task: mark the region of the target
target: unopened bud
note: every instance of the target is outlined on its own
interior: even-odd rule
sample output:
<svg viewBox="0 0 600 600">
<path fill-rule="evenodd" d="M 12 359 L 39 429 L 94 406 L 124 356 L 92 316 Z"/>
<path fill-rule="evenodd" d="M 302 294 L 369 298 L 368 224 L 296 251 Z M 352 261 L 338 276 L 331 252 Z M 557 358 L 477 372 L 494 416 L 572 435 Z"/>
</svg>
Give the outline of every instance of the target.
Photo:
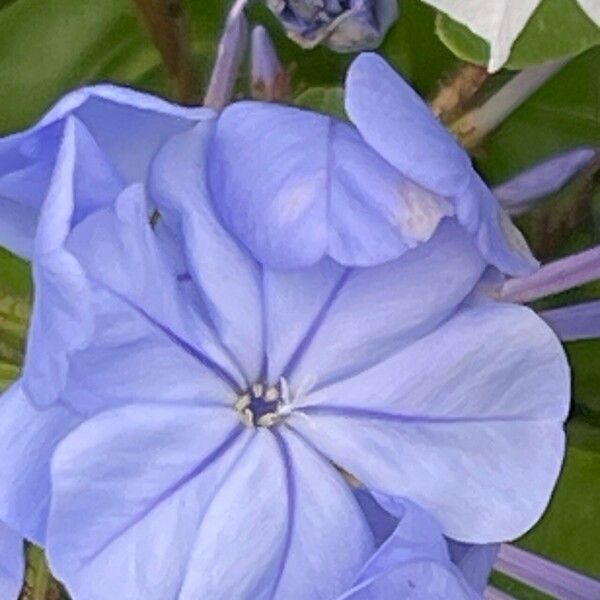
<svg viewBox="0 0 600 600">
<path fill-rule="evenodd" d="M 272 41 L 266 29 L 262 26 L 256 26 L 252 32 L 251 47 L 251 81 L 253 97 L 263 100 L 287 100 L 290 96 L 291 84 L 289 72 L 281 65 Z"/>
<path fill-rule="evenodd" d="M 398 16 L 398 0 L 267 0 L 267 4 L 284 26 L 289 37 L 305 48 L 312 48 L 322 43 L 339 52 L 352 52 L 376 48 L 380 44 L 388 30 Z"/>
</svg>

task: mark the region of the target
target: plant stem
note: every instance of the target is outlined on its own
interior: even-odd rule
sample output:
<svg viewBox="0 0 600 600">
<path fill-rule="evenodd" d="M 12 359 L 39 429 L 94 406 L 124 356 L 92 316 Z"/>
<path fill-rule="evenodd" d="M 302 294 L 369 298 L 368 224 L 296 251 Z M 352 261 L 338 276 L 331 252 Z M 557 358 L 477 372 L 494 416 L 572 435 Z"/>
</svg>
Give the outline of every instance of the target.
<svg viewBox="0 0 600 600">
<path fill-rule="evenodd" d="M 525 69 L 516 75 L 482 106 L 474 109 L 453 123 L 451 128 L 467 147 L 472 147 L 478 144 L 482 138 L 501 123 L 518 107 L 532 95 L 549 79 L 553 76 L 566 64 L 567 60 L 560 60 L 547 63 L 537 67 Z"/>
<path fill-rule="evenodd" d="M 487 70 L 483 67 L 471 64 L 464 64 L 458 69 L 452 75 L 440 88 L 437 94 L 430 104 L 433 112 L 442 122 L 447 123 L 454 121 L 464 114 L 466 106 L 472 98 L 479 90 L 489 76 Z"/>
<path fill-rule="evenodd" d="M 160 53 L 176 98 L 179 102 L 188 103 L 198 103 L 201 97 L 199 86 L 199 74 L 193 64 L 191 45 L 188 33 L 188 25 L 183 0 L 133 0 L 137 8 L 141 19 L 146 26 L 156 47 Z"/>
</svg>

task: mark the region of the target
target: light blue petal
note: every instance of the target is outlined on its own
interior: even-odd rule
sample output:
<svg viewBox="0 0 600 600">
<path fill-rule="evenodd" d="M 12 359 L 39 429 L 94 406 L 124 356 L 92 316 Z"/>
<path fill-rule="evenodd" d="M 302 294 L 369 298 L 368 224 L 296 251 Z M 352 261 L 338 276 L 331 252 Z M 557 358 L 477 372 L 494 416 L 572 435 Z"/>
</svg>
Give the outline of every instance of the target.
<svg viewBox="0 0 600 600">
<path fill-rule="evenodd" d="M 448 204 L 404 178 L 365 143 L 353 128 L 323 115 L 294 108 L 256 102 L 239 102 L 225 109 L 218 121 L 210 161 L 211 189 L 216 206 L 226 224 L 261 262 L 271 267 L 286 268 L 311 265 L 328 255 L 342 263 L 365 266 L 396 258 L 408 248 L 429 239 L 441 218 L 448 213 Z"/>
<path fill-rule="evenodd" d="M 85 270 L 86 275 L 100 292 L 109 294 L 124 307 L 128 306 L 136 315 L 146 321 L 147 330 L 161 334 L 164 340 L 195 358 L 196 362 L 207 370 L 207 376 L 218 377 L 234 390 L 245 387 L 244 380 L 230 356 L 221 345 L 198 305 L 190 301 L 189 295 L 183 292 L 177 274 L 172 268 L 172 264 L 161 250 L 148 219 L 148 209 L 141 186 L 135 184 L 125 190 L 118 200 L 114 210 L 99 211 L 78 225 L 69 236 L 67 247 L 79 261 Z M 100 310 L 104 310 L 102 298 L 98 299 Z"/>
<path fill-rule="evenodd" d="M 367 490 L 364 485 L 353 489 L 354 495 L 359 503 L 374 536 L 375 543 L 378 548 L 393 532 L 397 528 L 398 518 L 394 516 L 389 512 L 383 509 L 381 505 L 375 500 L 372 493 Z"/>
<path fill-rule="evenodd" d="M 262 283 L 262 270 L 251 256 L 220 224 L 211 205 L 205 179 L 207 147 L 212 131 L 212 127 L 202 124 L 188 132 L 175 136 L 162 148 L 153 162 L 149 177 L 149 195 L 159 210 L 167 226 L 176 233 L 184 250 L 190 276 L 200 290 L 212 324 L 222 342 L 238 362 L 250 383 L 256 381 L 260 376 L 264 358 L 263 341 L 263 317 L 261 293 Z"/>
<path fill-rule="evenodd" d="M 418 506 L 404 499 L 399 505 L 401 509 L 400 520 L 395 531 L 373 556 L 362 570 L 352 589 L 341 596 L 338 600 L 387 600 L 391 598 L 408 598 L 418 600 L 474 600 L 478 597 L 469 587 L 449 558 L 445 540 L 442 535 L 440 526 L 431 516 Z"/>
<path fill-rule="evenodd" d="M 243 428 L 233 411 L 223 408 L 146 405 L 131 405 L 103 413 L 85 422 L 58 446 L 52 462 L 52 507 L 49 519 L 47 550 L 51 567 L 75 598 L 102 600 L 111 597 L 168 600 L 177 598 L 202 518 L 223 480 L 239 458 L 252 435 L 251 430 Z"/>
<path fill-rule="evenodd" d="M 319 315 L 329 303 L 332 296 L 336 294 L 344 276 L 346 269 L 330 259 L 326 258 L 315 265 L 307 268 L 290 270 L 264 269 L 264 294 L 268 368 L 268 378 L 271 383 L 275 383 L 283 373 L 295 354 L 302 350 L 310 333 L 320 322 Z"/>
<path fill-rule="evenodd" d="M 133 402 L 192 404 L 219 404 L 230 405 L 234 396 L 228 383 L 216 375 L 182 346 L 174 342 L 157 327 L 152 326 L 146 318 L 110 294 L 98 290 L 94 293 L 95 321 L 93 338 L 85 349 L 71 354 L 69 358 L 69 371 L 63 395 L 72 407 L 88 416 L 106 409 Z"/>
<path fill-rule="evenodd" d="M 383 361 L 357 375 L 312 392 L 298 402 L 289 420 L 332 460 L 369 487 L 395 496 L 410 497 L 428 510 L 443 524 L 445 534 L 458 540 L 473 543 L 487 543 L 516 538 L 534 524 L 544 510 L 559 472 L 564 452 L 563 422 L 568 412 L 570 376 L 563 349 L 548 327 L 531 310 L 518 306 L 489 303 L 467 307 L 430 334 L 405 347 Z"/>
<path fill-rule="evenodd" d="M 20 142 L 22 155 L 18 161 L 11 162 L 12 155 L 16 152 L 6 140 L 0 140 L 0 208 L 3 223 L 0 227 L 0 243 L 21 256 L 30 259 L 34 251 L 34 239 L 39 220 L 40 235 L 45 238 L 38 243 L 38 252 L 48 252 L 71 225 L 98 208 L 110 204 L 123 187 L 122 181 L 84 124 L 75 117 L 70 116 L 63 121 L 32 135 L 35 139 L 26 139 Z M 42 206 L 48 202 L 54 206 L 40 218 Z M 8 145 L 10 149 L 3 151 L 3 145 Z"/>
<path fill-rule="evenodd" d="M 350 376 L 382 360 L 402 346 L 430 331 L 452 314 L 476 284 L 485 266 L 477 249 L 461 227 L 452 219 L 445 219 L 430 242 L 411 250 L 395 261 L 367 269 L 348 269 L 342 274 L 333 273 L 329 276 L 335 285 L 323 301 L 324 291 L 317 293 L 312 272 L 294 277 L 287 277 L 289 289 L 288 321 L 296 321 L 296 315 L 303 315 L 299 323 L 305 327 L 304 337 L 299 343 L 299 348 L 290 359 L 283 372 L 289 379 L 293 389 L 320 387 L 331 381 Z M 317 298 L 322 302 L 320 311 L 307 324 L 303 324 Z M 284 332 L 282 327 L 281 339 L 292 334 Z"/>
<path fill-rule="evenodd" d="M 4 600 L 17 600 L 23 585 L 25 567 L 24 548 L 24 542 L 22 537 L 3 523 L 0 522 L 0 597 Z"/>
<path fill-rule="evenodd" d="M 579 171 L 592 161 L 597 152 L 592 148 L 583 147 L 567 151 L 552 157 L 524 171 L 493 189 L 494 194 L 502 206 L 511 214 L 519 214 L 530 209 L 535 201 L 556 192 L 561 188 Z"/>
<path fill-rule="evenodd" d="M 292 434 L 284 432 L 275 438 L 269 431 L 260 430 L 229 479 L 218 492 L 200 527 L 195 547 L 181 594 L 181 600 L 194 600 L 198 598 L 235 598 L 241 600 L 272 598 L 276 600 L 300 600 L 306 598 L 333 598 L 349 585 L 358 570 L 372 551 L 372 538 L 358 506 L 345 482 L 330 464 Z"/>
<path fill-rule="evenodd" d="M 54 168 L 54 164 L 67 131 L 66 124 L 71 119 L 77 120 L 88 135 L 79 142 L 86 146 L 78 158 L 78 169 L 86 172 L 78 191 L 78 211 L 90 212 L 95 202 L 108 203 L 113 196 L 114 185 L 143 179 L 150 160 L 160 145 L 172 135 L 188 128 L 197 122 L 214 118 L 212 111 L 200 108 L 183 108 L 146 94 L 110 85 L 99 85 L 78 90 L 67 95 L 50 110 L 41 121 L 29 130 L 0 139 L 0 243 L 19 255 L 30 258 L 40 207 L 44 201 Z"/>
<path fill-rule="evenodd" d="M 0 488 L 0 520 L 9 525 L 23 536 L 40 544 L 44 544 L 46 532 L 46 525 L 50 496 L 50 459 L 57 443 L 80 422 L 80 417 L 60 404 L 41 411 L 32 406 L 23 392 L 20 383 L 16 381 L 0 398 L 0 480 L 3 484 Z"/>
<path fill-rule="evenodd" d="M 432 113 L 417 93 L 380 57 L 373 53 L 365 53 L 358 56 L 351 65 L 346 78 L 346 111 L 364 139 L 370 145 L 405 176 L 428 189 L 443 196 L 455 196 L 461 193 L 469 183 L 472 169 L 469 157 Z"/>
<path fill-rule="evenodd" d="M 432 113 L 415 91 L 377 54 L 367 53 L 359 56 L 350 67 L 346 83 L 346 111 L 364 139 L 405 177 L 426 189 L 450 200 L 455 207 L 459 220 L 474 237 L 482 253 L 489 262 L 503 271 L 513 275 L 528 273 L 537 266 L 529 252 L 514 243 L 504 230 L 504 223 L 498 203 L 472 167 L 469 157 Z"/>
<path fill-rule="evenodd" d="M 448 544 L 451 558 L 453 563 L 456 564 L 465 579 L 476 592 L 482 594 L 487 586 L 492 569 L 500 548 L 500 544 L 491 544 L 477 545 L 465 544 L 452 540 L 448 540 Z"/>
<path fill-rule="evenodd" d="M 72 225 L 91 211 L 113 201 L 121 186 L 109 167 L 103 160 L 98 148 L 83 124 L 74 117 L 68 117 L 64 124 L 64 129 L 45 195 L 44 205 L 35 217 L 37 232 L 34 246 L 35 262 L 33 270 L 36 293 L 27 346 L 27 357 L 24 365 L 23 384 L 32 401 L 39 405 L 46 405 L 54 402 L 65 385 L 65 374 L 69 353 L 84 346 L 88 342 L 92 325 L 89 287 L 80 265 L 63 246 Z"/>
</svg>

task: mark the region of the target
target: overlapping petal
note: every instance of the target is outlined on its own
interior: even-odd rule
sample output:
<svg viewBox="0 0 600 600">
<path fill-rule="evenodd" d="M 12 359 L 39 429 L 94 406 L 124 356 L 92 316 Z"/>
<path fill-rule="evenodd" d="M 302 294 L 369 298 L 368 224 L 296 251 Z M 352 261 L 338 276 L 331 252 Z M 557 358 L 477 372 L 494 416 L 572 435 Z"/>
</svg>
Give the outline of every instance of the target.
<svg viewBox="0 0 600 600">
<path fill-rule="evenodd" d="M 139 320 L 144 321 L 149 343 L 159 334 L 165 344 L 170 346 L 165 355 L 171 363 L 177 360 L 177 350 L 190 365 L 190 358 L 194 359 L 197 368 L 185 380 L 193 386 L 192 376 L 197 378 L 196 389 L 205 391 L 212 400 L 223 396 L 224 384 L 230 389 L 227 399 L 231 397 L 231 391 L 244 387 L 244 379 L 198 308 L 181 289 L 177 274 L 159 246 L 148 219 L 148 208 L 141 186 L 134 184 L 125 190 L 118 200 L 114 210 L 98 211 L 75 228 L 69 237 L 67 247 L 77 258 L 94 288 L 94 297 L 100 306 L 95 310 L 102 318 L 96 318 L 93 348 L 107 346 L 115 351 L 113 361 L 123 349 L 126 339 L 131 345 L 139 335 Z M 107 330 L 107 323 L 113 313 L 124 313 L 119 322 L 123 329 L 114 326 Z M 142 361 L 151 349 L 141 344 L 137 349 L 143 353 L 135 357 Z M 102 394 L 102 382 L 92 373 L 87 373 L 91 380 L 95 378 Z M 147 365 L 160 364 L 161 359 L 154 350 L 154 360 Z M 91 366 L 94 354 L 90 358 L 82 357 Z M 127 325 L 128 320 L 133 324 L 134 332 Z M 131 393 L 135 394 L 136 386 L 131 384 Z M 163 376 L 167 364 L 158 372 Z M 84 375 L 84 368 L 78 371 Z"/>
<path fill-rule="evenodd" d="M 298 273 L 269 273 L 267 277 L 266 297 L 268 326 L 273 328 L 270 338 L 270 354 L 278 365 L 292 335 L 299 339 L 298 346 L 289 357 L 283 371 L 294 388 L 321 387 L 332 381 L 347 377 L 376 363 L 403 346 L 431 331 L 451 315 L 472 290 L 484 270 L 485 264 L 473 243 L 453 219 L 446 219 L 430 241 L 408 252 L 395 261 L 365 269 L 343 269 L 339 266 L 318 265 Z M 324 269 L 329 271 L 327 277 L 317 275 Z M 305 331 L 301 338 L 295 330 L 301 328 Z M 279 302 L 281 317 L 276 311 Z M 287 321 L 293 324 L 286 329 Z"/>
<path fill-rule="evenodd" d="M 391 598 L 404 598 L 412 600 L 474 600 L 478 597 L 461 575 L 458 569 L 451 563 L 445 541 L 438 523 L 420 507 L 409 501 L 403 500 L 398 506 L 401 510 L 400 519 L 396 529 L 363 568 L 352 588 L 341 596 L 338 600 L 387 600 Z"/>
<path fill-rule="evenodd" d="M 371 52 L 359 56 L 350 67 L 346 83 L 346 110 L 363 138 L 384 158 L 402 174 L 428 190 L 448 199 L 453 203 L 459 220 L 473 236 L 485 258 L 504 272 L 515 275 L 531 271 L 536 264 L 529 252 L 512 243 L 505 232 L 500 208 L 493 195 L 474 170 L 467 154 L 456 142 L 449 132 L 439 123 L 419 96 L 383 59 Z"/>
<path fill-rule="evenodd" d="M 21 388 L 20 382 L 16 382 L 0 398 L 0 497 L 0 520 L 7 524 L 22 536 L 41 544 L 45 543 L 47 514 L 49 509 L 51 483 L 50 478 L 50 458 L 58 442 L 82 420 L 78 415 L 60 404 L 44 410 L 38 410 L 33 407 Z"/>
<path fill-rule="evenodd" d="M 188 128 L 198 121 L 210 120 L 213 116 L 211 111 L 200 108 L 183 108 L 146 94 L 109 84 L 79 89 L 64 97 L 32 129 L 0 139 L 0 243 L 22 256 L 31 257 L 38 216 L 57 167 L 55 163 L 61 147 L 70 135 L 67 123 L 75 119 L 78 123 L 78 143 L 81 149 L 75 167 L 86 176 L 83 184 L 78 187 L 77 214 L 89 212 L 98 203 L 109 203 L 115 194 L 115 189 L 127 182 L 143 179 L 150 160 L 158 148 L 172 135 Z"/>
<path fill-rule="evenodd" d="M 197 544 L 182 591 L 182 599 L 191 600 L 199 597 L 224 598 L 238 597 L 243 600 L 266 597 L 279 600 L 309 598 L 333 598 L 348 586 L 357 571 L 372 551 L 372 538 L 358 506 L 341 477 L 330 464 L 293 435 L 284 434 L 279 440 L 264 430 L 258 432 L 244 460 L 216 496 L 198 532 Z M 254 487 L 252 481 L 260 481 L 262 485 Z"/>
<path fill-rule="evenodd" d="M 259 260 L 269 266 L 287 268 L 311 265 L 328 255 L 344 264 L 367 266 L 395 258 L 409 248 L 429 239 L 441 218 L 450 211 L 448 204 L 406 179 L 366 145 L 352 127 L 326 116 L 294 108 L 256 102 L 239 102 L 225 109 L 218 121 L 209 165 L 212 192 L 217 208 L 228 227 L 251 251 Z"/>
<path fill-rule="evenodd" d="M 0 595 L 3 599 L 10 600 L 16 600 L 19 596 L 20 592 L 22 588 L 25 568 L 24 547 L 23 537 L 0 521 Z"/>
<path fill-rule="evenodd" d="M 224 408 L 148 405 L 131 405 L 103 413 L 86 422 L 63 441 L 55 453 L 52 464 L 53 484 L 53 507 L 49 519 L 47 547 L 52 568 L 67 584 L 74 596 L 98 600 L 114 595 L 125 598 L 141 597 L 159 600 L 176 597 L 201 517 L 222 479 L 240 455 L 251 434 L 240 425 L 230 410 Z"/>
<path fill-rule="evenodd" d="M 194 129 L 174 137 L 161 149 L 154 161 L 149 176 L 149 193 L 167 227 L 179 237 L 186 256 L 187 272 L 198 288 L 211 322 L 221 341 L 239 363 L 248 381 L 259 379 L 264 359 L 263 343 L 262 270 L 258 264 L 220 224 L 208 197 L 205 178 L 207 149 L 212 130 L 201 123 Z"/>
<path fill-rule="evenodd" d="M 467 307 L 430 334 L 363 372 L 317 390 L 298 402 L 288 423 L 302 433 L 334 461 L 370 487 L 397 496 L 408 496 L 432 512 L 441 522 L 447 535 L 464 542 L 483 543 L 515 538 L 531 527 L 545 508 L 561 465 L 564 446 L 563 422 L 567 414 L 569 398 L 568 366 L 562 348 L 548 327 L 527 308 L 487 303 Z"/>
<path fill-rule="evenodd" d="M 244 428 L 230 408 L 132 405 L 103 413 L 86 422 L 63 441 L 53 457 L 53 508 L 49 521 L 48 549 L 52 566 L 74 595 L 96 600 L 111 594 L 128 597 L 195 599 L 199 597 L 251 599 L 264 596 L 280 599 L 314 597 L 332 598 L 346 588 L 372 551 L 372 535 L 348 487 L 330 464 L 291 433 L 280 437 L 265 430 L 254 431 Z M 300 568 L 307 576 L 298 578 Z"/>
</svg>

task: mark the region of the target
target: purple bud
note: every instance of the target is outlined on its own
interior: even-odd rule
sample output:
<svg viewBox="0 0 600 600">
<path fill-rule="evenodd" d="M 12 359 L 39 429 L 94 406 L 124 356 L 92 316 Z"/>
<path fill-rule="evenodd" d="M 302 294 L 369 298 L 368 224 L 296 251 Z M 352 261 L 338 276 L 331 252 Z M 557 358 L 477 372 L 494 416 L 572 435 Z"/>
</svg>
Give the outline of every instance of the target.
<svg viewBox="0 0 600 600">
<path fill-rule="evenodd" d="M 282 66 L 279 60 L 273 43 L 266 29 L 262 26 L 257 26 L 252 30 L 251 47 L 251 77 L 252 93 L 255 98 L 266 100 L 284 100 L 288 98 L 290 93 L 290 81 L 289 74 Z"/>
<path fill-rule="evenodd" d="M 220 111 L 231 99 L 241 63 L 247 46 L 248 32 L 248 23 L 242 8 L 236 3 L 229 15 L 220 41 L 216 60 L 204 101 L 204 105 Z"/>
<path fill-rule="evenodd" d="M 566 184 L 568 180 L 592 161 L 596 154 L 595 149 L 582 147 L 555 156 L 528 169 L 497 187 L 493 191 L 500 204 L 512 215 L 520 214 L 529 210 L 536 201 L 557 191 Z"/>
<path fill-rule="evenodd" d="M 564 341 L 571 341 L 585 339 L 600 338 L 600 301 L 592 301 L 540 312 L 540 315 L 554 330 L 557 335 Z"/>
<path fill-rule="evenodd" d="M 312 48 L 322 43 L 339 52 L 352 52 L 376 48 L 398 16 L 398 0 L 267 0 L 267 4 L 284 26 L 290 38 L 304 48 Z"/>
<path fill-rule="evenodd" d="M 536 299 L 555 294 L 600 278 L 600 245 L 585 251 L 547 264 L 531 275 L 509 279 L 500 289 L 500 297 L 505 300 L 516 302 L 529 302 Z"/>
</svg>

